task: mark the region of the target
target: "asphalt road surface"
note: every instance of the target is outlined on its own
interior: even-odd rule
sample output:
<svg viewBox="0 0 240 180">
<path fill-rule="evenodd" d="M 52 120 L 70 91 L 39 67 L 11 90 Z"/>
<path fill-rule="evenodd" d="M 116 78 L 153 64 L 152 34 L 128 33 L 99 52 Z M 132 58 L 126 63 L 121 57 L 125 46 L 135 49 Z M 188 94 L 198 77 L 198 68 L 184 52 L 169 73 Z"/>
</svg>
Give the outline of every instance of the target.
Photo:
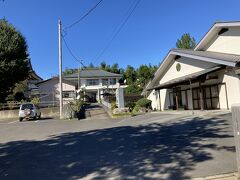
<svg viewBox="0 0 240 180">
<path fill-rule="evenodd" d="M 70 120 L 44 119 L 36 121 L 31 121 L 19 122 L 16 120 L 8 120 L 0 121 L 0 179 L 101 179 L 189 179 L 197 177 L 227 173 L 236 171 L 235 151 L 231 120 L 231 114 L 214 117 L 210 116 L 206 117 L 199 117 L 174 114 L 153 113 L 134 117 L 122 119 L 113 119 L 105 118 L 81 120 Z"/>
</svg>

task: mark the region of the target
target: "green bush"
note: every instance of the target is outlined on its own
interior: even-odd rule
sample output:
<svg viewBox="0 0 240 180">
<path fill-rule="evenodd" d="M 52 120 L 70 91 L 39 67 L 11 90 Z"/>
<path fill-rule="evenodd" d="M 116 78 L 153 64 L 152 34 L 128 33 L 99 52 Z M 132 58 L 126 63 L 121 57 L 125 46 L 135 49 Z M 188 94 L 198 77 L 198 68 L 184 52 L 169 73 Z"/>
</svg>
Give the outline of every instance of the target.
<svg viewBox="0 0 240 180">
<path fill-rule="evenodd" d="M 40 103 L 40 99 L 35 97 L 36 98 L 34 98 L 30 101 L 34 104 L 38 105 Z"/>
<path fill-rule="evenodd" d="M 111 104 L 111 108 L 112 110 L 118 108 L 117 104 L 115 103 L 117 102 L 112 102 Z"/>
<path fill-rule="evenodd" d="M 136 104 L 137 106 L 147 108 L 151 108 L 151 103 L 152 101 L 148 99 L 144 98 L 140 99 L 136 102 Z"/>
<path fill-rule="evenodd" d="M 141 107 L 138 105 L 136 105 L 133 109 L 133 111 L 131 112 L 135 113 L 139 112 L 139 111 Z"/>
<path fill-rule="evenodd" d="M 80 100 L 76 100 L 75 102 L 71 102 L 70 105 L 75 112 L 79 112 L 82 107 L 84 104 L 84 102 Z"/>
<path fill-rule="evenodd" d="M 131 112 L 134 108 L 136 104 L 135 102 L 127 102 L 126 104 L 126 108 L 127 106 Z"/>
</svg>

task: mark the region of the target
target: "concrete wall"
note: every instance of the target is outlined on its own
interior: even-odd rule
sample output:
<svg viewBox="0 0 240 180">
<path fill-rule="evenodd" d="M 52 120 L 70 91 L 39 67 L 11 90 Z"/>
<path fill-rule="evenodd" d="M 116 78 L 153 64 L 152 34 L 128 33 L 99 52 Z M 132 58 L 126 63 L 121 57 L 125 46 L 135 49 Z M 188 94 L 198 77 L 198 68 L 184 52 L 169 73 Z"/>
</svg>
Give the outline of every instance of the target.
<svg viewBox="0 0 240 180">
<path fill-rule="evenodd" d="M 43 118 L 56 117 L 60 116 L 59 115 L 59 109 L 58 107 L 55 107 L 51 108 L 43 108 L 41 109 L 41 113 Z M 18 119 L 18 116 L 19 110 L 2 110 L 4 111 L 0 111 L 0 120 L 11 119 Z"/>
<path fill-rule="evenodd" d="M 159 91 L 156 91 L 155 90 L 151 91 L 152 92 L 148 95 L 147 99 L 151 100 L 152 101 L 152 105 L 151 103 L 152 106 L 152 109 L 160 110 L 160 104 L 159 95 Z"/>
<path fill-rule="evenodd" d="M 225 53 L 234 54 L 240 54 L 240 27 L 230 27 L 229 30 L 221 35 L 217 35 L 217 33 L 214 38 L 208 44 L 204 49 L 204 50 L 209 51 Z"/>
<path fill-rule="evenodd" d="M 182 57 L 175 61 L 174 61 L 166 71 L 164 75 L 160 80 L 160 82 L 161 84 L 173 79 L 180 77 L 197 72 L 202 70 L 216 66 L 216 64 L 192 59 L 183 57 Z M 179 63 L 181 66 L 181 70 L 179 71 L 176 70 L 176 65 Z"/>
<path fill-rule="evenodd" d="M 229 108 L 235 103 L 240 103 L 240 84 L 239 77 L 232 72 L 228 72 L 224 74 L 223 81 L 224 82 L 226 83 L 228 98 Z M 222 87 L 220 92 L 220 94 L 224 94 L 226 90 L 223 88 Z M 225 107 L 226 109 L 226 104 L 220 102 L 221 107 Z M 221 92 L 222 91 L 224 91 L 224 92 Z"/>
</svg>

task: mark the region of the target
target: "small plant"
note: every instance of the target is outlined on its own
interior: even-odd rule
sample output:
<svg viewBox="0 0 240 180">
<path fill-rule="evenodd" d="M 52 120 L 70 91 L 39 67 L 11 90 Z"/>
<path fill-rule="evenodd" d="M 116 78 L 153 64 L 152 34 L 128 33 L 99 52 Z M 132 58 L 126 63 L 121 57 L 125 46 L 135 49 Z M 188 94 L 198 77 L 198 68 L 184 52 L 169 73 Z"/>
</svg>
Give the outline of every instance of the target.
<svg viewBox="0 0 240 180">
<path fill-rule="evenodd" d="M 118 107 L 115 101 L 111 103 L 111 108 L 112 110 L 118 108 Z"/>
<path fill-rule="evenodd" d="M 34 98 L 30 101 L 34 104 L 38 105 L 40 103 L 40 99 L 35 97 L 36 98 Z"/>
</svg>

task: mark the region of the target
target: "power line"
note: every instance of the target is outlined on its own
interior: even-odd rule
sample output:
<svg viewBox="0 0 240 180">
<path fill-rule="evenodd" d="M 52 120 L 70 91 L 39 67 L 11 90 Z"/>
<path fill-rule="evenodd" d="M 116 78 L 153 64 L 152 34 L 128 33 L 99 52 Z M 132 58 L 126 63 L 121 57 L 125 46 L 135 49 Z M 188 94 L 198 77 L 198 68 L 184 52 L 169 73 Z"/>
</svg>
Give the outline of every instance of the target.
<svg viewBox="0 0 240 180">
<path fill-rule="evenodd" d="M 84 66 L 85 69 L 85 66 L 82 62 L 82 61 L 77 58 L 72 51 L 68 45 L 63 35 L 62 37 L 63 41 L 70 54 L 73 58 L 75 60 L 79 63 Z"/>
<path fill-rule="evenodd" d="M 87 68 L 82 61 L 83 60 L 80 60 L 75 56 L 70 47 L 69 47 L 67 42 L 66 41 L 65 37 L 63 35 L 62 37 L 63 41 L 66 47 L 70 54 L 73 58 L 73 59 L 82 65 L 86 71 L 87 71 L 91 74 L 93 75 Z"/>
<path fill-rule="evenodd" d="M 137 0 L 135 4 L 130 6 L 129 10 L 128 10 L 126 18 L 125 17 L 121 20 L 122 24 L 121 23 L 119 27 L 119 25 L 115 28 L 113 32 L 115 32 L 112 37 L 108 42 L 101 52 L 100 52 L 94 60 L 94 63 L 92 64 L 95 64 L 97 60 L 101 57 L 110 46 L 111 44 L 120 32 L 122 29 L 126 24 L 129 19 L 136 9 L 139 4 L 141 0 Z"/>
<path fill-rule="evenodd" d="M 86 18 L 90 13 L 94 11 L 103 0 L 100 0 L 90 9 L 81 17 L 79 18 L 81 19 L 79 19 L 70 25 L 64 28 L 66 30 L 72 28 L 72 27 L 80 22 Z"/>
</svg>

